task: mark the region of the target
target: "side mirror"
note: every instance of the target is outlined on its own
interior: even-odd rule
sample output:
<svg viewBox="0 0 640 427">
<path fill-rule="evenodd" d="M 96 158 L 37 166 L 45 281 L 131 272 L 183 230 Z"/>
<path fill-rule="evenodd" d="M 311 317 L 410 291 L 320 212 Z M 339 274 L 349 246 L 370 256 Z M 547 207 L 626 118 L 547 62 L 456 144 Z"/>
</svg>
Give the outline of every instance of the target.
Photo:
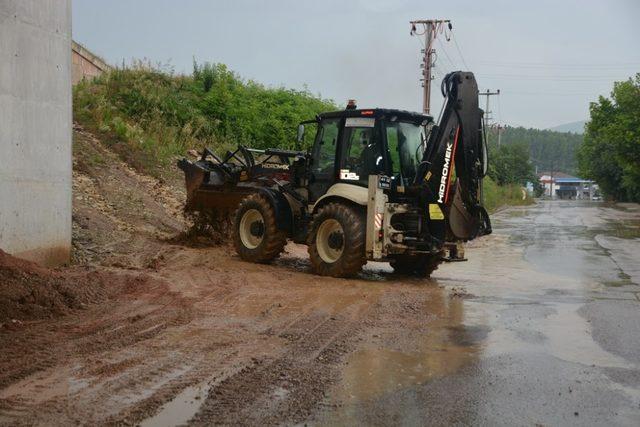
<svg viewBox="0 0 640 427">
<path fill-rule="evenodd" d="M 297 142 L 301 143 L 302 142 L 303 142 L 305 130 L 305 126 L 303 124 L 299 124 L 298 126 L 297 133 Z"/>
</svg>

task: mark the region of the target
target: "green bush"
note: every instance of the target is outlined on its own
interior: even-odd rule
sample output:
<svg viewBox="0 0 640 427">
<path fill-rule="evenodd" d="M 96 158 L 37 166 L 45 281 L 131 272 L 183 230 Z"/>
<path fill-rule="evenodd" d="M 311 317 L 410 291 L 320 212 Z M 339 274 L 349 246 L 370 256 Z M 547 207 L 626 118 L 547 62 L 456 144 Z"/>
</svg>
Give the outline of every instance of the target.
<svg viewBox="0 0 640 427">
<path fill-rule="evenodd" d="M 527 193 L 523 199 L 523 189 L 520 185 L 514 184 L 498 185 L 492 178 L 487 176 L 483 181 L 483 203 L 488 212 L 493 212 L 502 206 L 513 205 L 527 205 L 533 203 L 533 199 Z"/>
<path fill-rule="evenodd" d="M 534 168 L 530 161 L 529 151 L 525 144 L 517 143 L 507 145 L 502 145 L 499 147 L 493 147 L 490 157 L 488 175 L 496 182 L 500 185 L 515 184 L 524 185 L 528 182 L 537 182 L 538 179 L 534 172 Z"/>
<path fill-rule="evenodd" d="M 133 68 L 116 69 L 92 81 L 79 83 L 74 89 L 74 119 L 85 126 L 104 135 L 129 162 L 156 176 L 163 176 L 174 157 L 183 155 L 187 149 L 207 146 L 220 153 L 239 143 L 257 148 L 279 147 L 294 149 L 307 149 L 296 142 L 297 124 L 301 121 L 314 118 L 318 113 L 337 109 L 334 103 L 308 92 L 277 87 L 271 88 L 252 81 L 245 81 L 221 64 L 194 64 L 193 75 L 183 76 L 138 62 Z"/>
</svg>

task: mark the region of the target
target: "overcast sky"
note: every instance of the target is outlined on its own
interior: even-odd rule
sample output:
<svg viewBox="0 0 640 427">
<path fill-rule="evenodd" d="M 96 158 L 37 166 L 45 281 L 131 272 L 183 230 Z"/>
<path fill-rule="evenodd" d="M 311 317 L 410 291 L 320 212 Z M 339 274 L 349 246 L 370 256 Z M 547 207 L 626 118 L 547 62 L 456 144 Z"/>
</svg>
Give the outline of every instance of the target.
<svg viewBox="0 0 640 427">
<path fill-rule="evenodd" d="M 495 120 L 510 125 L 544 128 L 588 118 L 588 103 L 610 92 L 613 81 L 627 78 L 640 70 L 640 0 L 540 0 L 532 1 L 500 0 L 469 1 L 369 0 L 270 0 L 181 0 L 73 0 L 73 38 L 115 65 L 138 57 L 171 64 L 177 73 L 191 73 L 193 60 L 225 63 L 243 77 L 266 84 L 308 89 L 341 105 L 349 98 L 356 98 L 360 107 L 383 107 L 421 110 L 419 70 L 421 45 L 418 37 L 409 35 L 409 21 L 413 19 L 444 18 L 452 19 L 454 39 L 449 42 L 442 35 L 435 45 L 438 55 L 434 89 L 438 88 L 442 75 L 453 69 L 469 69 L 475 73 L 481 90 L 502 90 L 499 99 L 491 98 Z M 437 109 L 442 96 L 435 89 L 432 101 Z"/>
</svg>

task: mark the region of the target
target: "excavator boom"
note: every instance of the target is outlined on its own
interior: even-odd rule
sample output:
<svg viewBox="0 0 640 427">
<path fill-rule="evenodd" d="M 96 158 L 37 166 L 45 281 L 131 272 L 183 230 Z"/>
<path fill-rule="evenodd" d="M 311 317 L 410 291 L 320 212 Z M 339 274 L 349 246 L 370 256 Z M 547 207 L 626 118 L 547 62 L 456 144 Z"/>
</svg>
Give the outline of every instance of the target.
<svg viewBox="0 0 640 427">
<path fill-rule="evenodd" d="M 481 203 L 482 195 L 482 180 L 486 172 L 488 157 L 482 126 L 483 113 L 478 104 L 478 87 L 473 73 L 457 71 L 448 74 L 443 80 L 441 87 L 445 102 L 439 123 L 432 128 L 414 184 L 420 187 L 425 204 L 437 203 L 447 220 L 440 228 L 438 224 L 431 223 L 430 232 L 436 238 L 448 240 L 468 240 L 492 232 L 488 215 Z"/>
</svg>

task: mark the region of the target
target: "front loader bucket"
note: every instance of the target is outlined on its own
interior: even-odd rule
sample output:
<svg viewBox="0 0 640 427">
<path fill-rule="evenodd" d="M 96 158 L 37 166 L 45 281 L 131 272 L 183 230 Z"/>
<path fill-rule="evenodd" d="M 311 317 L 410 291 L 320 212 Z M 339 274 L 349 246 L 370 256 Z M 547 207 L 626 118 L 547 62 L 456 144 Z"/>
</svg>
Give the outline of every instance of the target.
<svg viewBox="0 0 640 427">
<path fill-rule="evenodd" d="M 185 173 L 185 182 L 187 194 L 186 211 L 211 211 L 216 209 L 235 210 L 241 200 L 249 194 L 255 191 L 255 188 L 248 185 L 237 184 L 226 179 L 222 171 L 209 167 L 201 161 L 193 162 L 186 159 L 178 160 L 178 167 Z"/>
<path fill-rule="evenodd" d="M 184 172 L 187 197 L 186 208 L 188 211 L 196 192 L 200 187 L 205 179 L 207 171 L 202 167 L 185 159 L 178 161 L 178 167 Z"/>
</svg>

